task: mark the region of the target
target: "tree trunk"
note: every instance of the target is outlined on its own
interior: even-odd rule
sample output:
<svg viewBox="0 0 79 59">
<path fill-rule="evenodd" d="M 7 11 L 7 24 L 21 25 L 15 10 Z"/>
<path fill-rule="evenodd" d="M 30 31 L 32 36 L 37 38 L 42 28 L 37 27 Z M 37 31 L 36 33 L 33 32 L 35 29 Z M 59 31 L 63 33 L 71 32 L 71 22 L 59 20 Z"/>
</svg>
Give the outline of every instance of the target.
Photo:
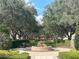
<svg viewBox="0 0 79 59">
<path fill-rule="evenodd" d="M 68 34 L 68 40 L 71 40 L 72 35 L 69 36 Z"/>
<path fill-rule="evenodd" d="M 74 39 L 75 41 L 75 34 L 72 35 L 71 46 L 73 48 L 75 48 Z"/>
<path fill-rule="evenodd" d="M 68 40 L 72 41 L 71 42 L 70 45 L 71 48 L 74 48 L 74 44 L 75 34 L 72 34 L 68 35 Z M 73 37 L 73 38 L 72 39 L 72 37 Z"/>
<path fill-rule="evenodd" d="M 72 36 L 74 33 L 75 32 L 71 33 L 71 31 L 69 35 L 68 33 L 68 40 L 71 40 L 72 38 Z"/>
<path fill-rule="evenodd" d="M 9 37 L 13 40 L 16 40 L 16 33 L 11 30 L 10 35 L 12 37 Z"/>
</svg>

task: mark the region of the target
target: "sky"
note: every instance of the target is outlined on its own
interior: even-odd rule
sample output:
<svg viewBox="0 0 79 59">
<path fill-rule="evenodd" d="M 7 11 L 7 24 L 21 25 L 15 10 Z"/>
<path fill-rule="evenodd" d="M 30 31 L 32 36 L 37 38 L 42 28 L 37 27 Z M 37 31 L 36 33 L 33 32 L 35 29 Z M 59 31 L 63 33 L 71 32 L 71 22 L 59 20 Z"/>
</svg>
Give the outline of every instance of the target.
<svg viewBox="0 0 79 59">
<path fill-rule="evenodd" d="M 38 15 L 36 18 L 37 21 L 41 24 L 42 24 L 42 20 L 41 20 L 43 17 L 44 10 L 46 5 L 50 4 L 52 2 L 50 1 L 55 1 L 53 0 L 24 0 L 27 2 L 25 3 L 30 2 L 31 2 L 34 7 L 36 8 Z"/>
<path fill-rule="evenodd" d="M 36 7 L 38 14 L 38 15 L 42 15 L 44 10 L 45 6 L 51 2 L 51 0 L 32 0 L 33 5 Z"/>
<path fill-rule="evenodd" d="M 48 5 L 51 1 L 55 1 L 53 0 L 24 0 L 27 2 L 25 3 L 30 2 L 31 2 L 33 6 L 37 9 L 38 15 L 43 15 L 44 9 L 46 5 Z"/>
</svg>

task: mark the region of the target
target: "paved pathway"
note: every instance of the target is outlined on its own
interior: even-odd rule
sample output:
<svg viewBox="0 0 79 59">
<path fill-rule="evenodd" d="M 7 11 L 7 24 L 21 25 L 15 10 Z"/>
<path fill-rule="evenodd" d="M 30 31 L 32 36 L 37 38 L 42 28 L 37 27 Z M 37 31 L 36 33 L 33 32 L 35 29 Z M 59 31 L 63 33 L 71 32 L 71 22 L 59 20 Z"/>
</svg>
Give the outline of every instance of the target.
<svg viewBox="0 0 79 59">
<path fill-rule="evenodd" d="M 31 57 L 31 59 L 58 59 L 57 56 L 58 56 L 58 52 L 53 52 L 55 51 L 51 52 L 53 51 L 49 52 L 29 52 L 29 54 Z"/>
<path fill-rule="evenodd" d="M 30 57 L 31 55 L 31 59 L 58 59 L 59 52 L 67 52 L 71 50 L 68 48 L 53 48 L 55 51 L 41 52 L 37 52 L 29 51 L 29 50 L 25 52 L 28 52 L 29 54 Z M 24 52 L 26 51 L 20 51 L 20 53 Z"/>
</svg>

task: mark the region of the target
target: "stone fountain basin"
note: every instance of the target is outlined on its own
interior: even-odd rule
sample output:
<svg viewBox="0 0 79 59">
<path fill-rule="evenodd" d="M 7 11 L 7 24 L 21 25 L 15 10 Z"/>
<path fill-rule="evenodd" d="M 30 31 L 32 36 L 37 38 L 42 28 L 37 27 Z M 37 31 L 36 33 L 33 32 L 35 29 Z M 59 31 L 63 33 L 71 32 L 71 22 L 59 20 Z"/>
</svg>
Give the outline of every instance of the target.
<svg viewBox="0 0 79 59">
<path fill-rule="evenodd" d="M 42 47 L 32 46 L 31 49 L 33 51 L 39 52 L 43 52 L 48 51 L 48 47 Z"/>
</svg>

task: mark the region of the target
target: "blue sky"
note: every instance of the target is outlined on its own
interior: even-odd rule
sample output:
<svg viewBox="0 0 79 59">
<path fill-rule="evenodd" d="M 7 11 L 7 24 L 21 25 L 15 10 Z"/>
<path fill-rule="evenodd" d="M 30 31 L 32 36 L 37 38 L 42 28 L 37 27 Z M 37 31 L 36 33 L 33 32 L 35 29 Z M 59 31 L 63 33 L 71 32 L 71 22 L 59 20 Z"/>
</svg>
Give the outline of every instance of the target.
<svg viewBox="0 0 79 59">
<path fill-rule="evenodd" d="M 44 22 L 42 21 L 44 10 L 46 5 L 51 4 L 49 3 L 56 1 L 54 0 L 25 0 L 26 3 L 31 2 L 32 4 L 36 9 L 38 13 L 38 16 L 36 16 L 36 22 L 37 20 L 39 24 L 42 24 Z M 31 4 L 30 3 L 30 5 L 31 5 Z"/>
<path fill-rule="evenodd" d="M 53 0 L 24 0 L 27 2 L 25 3 L 30 2 L 31 2 L 33 6 L 37 9 L 38 15 L 43 15 L 44 10 L 46 5 L 50 4 L 52 1 L 55 1 Z"/>
<path fill-rule="evenodd" d="M 52 1 L 54 0 L 31 0 L 33 5 L 36 7 L 38 14 L 39 15 L 43 15 L 43 13 L 45 6 L 51 2 Z"/>
</svg>

